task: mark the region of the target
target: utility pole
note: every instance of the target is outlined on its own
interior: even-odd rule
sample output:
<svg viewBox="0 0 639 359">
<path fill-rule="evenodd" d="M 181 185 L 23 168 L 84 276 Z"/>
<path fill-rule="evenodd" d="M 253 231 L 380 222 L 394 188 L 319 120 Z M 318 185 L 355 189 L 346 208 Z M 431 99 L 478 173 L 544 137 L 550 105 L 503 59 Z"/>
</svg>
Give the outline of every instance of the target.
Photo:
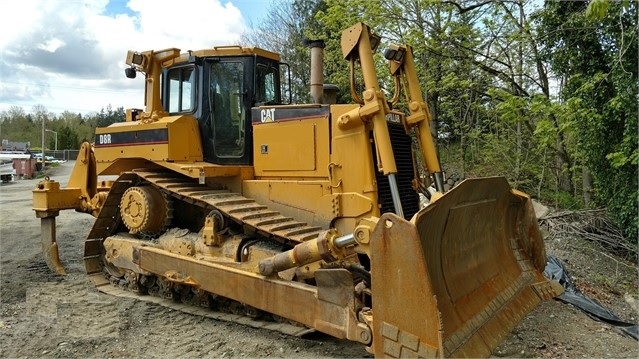
<svg viewBox="0 0 639 359">
<path fill-rule="evenodd" d="M 42 164 L 42 168 L 44 168 L 45 162 L 45 118 L 46 117 L 42 116 L 42 134 L 41 138 L 42 144 L 41 142 L 42 147 L 41 152 Z"/>
<path fill-rule="evenodd" d="M 57 151 L 57 132 L 55 131 L 46 129 L 45 131 L 49 132 L 54 133 L 55 137 L 55 151 Z"/>
</svg>

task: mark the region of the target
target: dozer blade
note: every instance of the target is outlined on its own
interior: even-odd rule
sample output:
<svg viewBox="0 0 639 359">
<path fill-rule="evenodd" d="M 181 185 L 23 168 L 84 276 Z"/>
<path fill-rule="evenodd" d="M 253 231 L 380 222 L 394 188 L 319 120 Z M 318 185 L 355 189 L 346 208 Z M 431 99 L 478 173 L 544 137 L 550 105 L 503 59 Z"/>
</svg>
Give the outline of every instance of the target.
<svg viewBox="0 0 639 359">
<path fill-rule="evenodd" d="M 41 217 L 41 242 L 43 254 L 45 262 L 50 269 L 60 275 L 65 275 L 67 274 L 60 260 L 56 238 L 56 227 L 55 216 Z"/>
<path fill-rule="evenodd" d="M 374 351 L 376 356 L 395 357 L 415 356 L 428 357 L 487 357 L 519 322 L 544 299 L 549 299 L 561 293 L 561 286 L 545 279 L 542 274 L 546 261 L 544 247 L 529 197 L 522 193 L 511 189 L 505 179 L 496 177 L 466 180 L 414 216 L 410 223 L 391 213 L 382 216 L 371 237 L 371 268 L 372 272 Z"/>
</svg>

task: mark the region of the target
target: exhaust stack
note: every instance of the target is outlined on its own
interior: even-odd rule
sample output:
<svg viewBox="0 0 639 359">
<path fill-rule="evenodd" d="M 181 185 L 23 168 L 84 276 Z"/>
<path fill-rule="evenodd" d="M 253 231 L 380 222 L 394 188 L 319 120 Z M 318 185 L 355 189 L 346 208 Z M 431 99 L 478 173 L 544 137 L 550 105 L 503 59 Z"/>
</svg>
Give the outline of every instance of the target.
<svg viewBox="0 0 639 359">
<path fill-rule="evenodd" d="M 322 104 L 323 102 L 324 85 L 323 68 L 323 49 L 325 46 L 324 40 L 307 40 L 307 44 L 311 49 L 311 57 L 310 92 L 313 104 Z"/>
</svg>

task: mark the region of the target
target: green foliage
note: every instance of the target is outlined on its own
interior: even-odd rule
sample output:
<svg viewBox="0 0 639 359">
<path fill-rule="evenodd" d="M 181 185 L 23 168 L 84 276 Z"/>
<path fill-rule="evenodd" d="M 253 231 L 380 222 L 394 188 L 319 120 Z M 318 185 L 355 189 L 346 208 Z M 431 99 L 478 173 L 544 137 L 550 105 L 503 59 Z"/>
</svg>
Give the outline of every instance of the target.
<svg viewBox="0 0 639 359">
<path fill-rule="evenodd" d="M 74 131 L 67 125 L 63 125 L 65 126 L 61 127 L 58 133 L 58 148 L 63 149 L 76 149 L 81 145 L 78 134 Z"/>
<path fill-rule="evenodd" d="M 32 113 L 27 113 L 20 107 L 15 106 L 6 111 L 0 111 L 0 120 L 1 138 L 14 142 L 30 142 L 32 150 L 41 150 L 43 120 L 45 129 L 57 132 L 57 150 L 78 149 L 83 141 L 93 141 L 96 127 L 105 127 L 113 123 L 125 121 L 125 112 L 123 106 L 114 110 L 110 105 L 97 112 L 84 116 L 66 111 L 58 115 L 48 112 L 42 105 L 34 106 Z M 49 150 L 54 149 L 55 143 L 55 135 L 47 131 L 45 135 L 45 147 Z"/>
<path fill-rule="evenodd" d="M 96 115 L 95 115 L 97 127 L 106 127 L 112 124 L 117 122 L 121 122 L 125 121 L 125 112 L 123 107 L 120 107 L 114 110 L 112 109 L 111 105 L 107 105 L 106 111 L 103 107 L 100 112 Z"/>
<path fill-rule="evenodd" d="M 547 2 L 543 11 L 538 14 L 542 38 L 545 46 L 545 55 L 556 73 L 564 78 L 565 85 L 561 92 L 565 105 L 564 117 L 569 118 L 573 126 L 576 148 L 576 153 L 593 175 L 595 201 L 597 205 L 605 206 L 622 228 L 625 235 L 633 241 L 637 240 L 638 211 L 637 206 L 637 181 L 638 137 L 637 119 L 638 71 L 636 64 L 637 44 L 637 3 L 594 0 L 589 3 L 585 1 L 559 2 Z"/>
<path fill-rule="evenodd" d="M 594 19 L 601 19 L 605 16 L 610 4 L 610 0 L 591 0 L 587 7 L 586 14 L 589 18 Z"/>
<path fill-rule="evenodd" d="M 350 85 L 349 64 L 344 60 L 341 48 L 341 34 L 344 29 L 356 23 L 361 21 L 374 28 L 376 24 L 369 16 L 366 11 L 367 7 L 365 2 L 360 0 L 351 1 L 325 0 L 325 7 L 314 14 L 314 18 L 317 24 L 316 28 L 309 28 L 305 33 L 309 38 L 325 39 L 326 43 L 324 56 L 325 82 L 334 84 L 339 88 L 338 97 L 338 103 L 350 103 L 354 101 L 351 96 Z M 372 0 L 370 8 L 373 8 L 372 4 L 377 4 L 377 0 Z"/>
<path fill-rule="evenodd" d="M 566 210 L 578 210 L 583 209 L 583 204 L 578 197 L 564 191 L 555 191 L 545 190 L 542 194 L 542 198 L 544 198 L 545 202 L 550 204 L 556 208 L 560 208 Z"/>
</svg>

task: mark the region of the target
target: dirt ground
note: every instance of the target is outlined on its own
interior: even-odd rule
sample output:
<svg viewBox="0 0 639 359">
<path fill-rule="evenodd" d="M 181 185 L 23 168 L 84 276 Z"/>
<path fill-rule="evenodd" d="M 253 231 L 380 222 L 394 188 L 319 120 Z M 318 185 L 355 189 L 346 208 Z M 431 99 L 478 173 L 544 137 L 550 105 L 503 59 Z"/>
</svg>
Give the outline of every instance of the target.
<svg viewBox="0 0 639 359">
<path fill-rule="evenodd" d="M 275 332 L 255 329 L 237 324 L 199 317 L 170 309 L 151 303 L 125 298 L 118 298 L 97 292 L 85 277 L 82 260 L 83 242 L 92 224 L 92 216 L 71 211 L 62 212 L 57 220 L 61 257 L 70 275 L 62 277 L 53 274 L 45 265 L 40 251 L 40 225 L 33 212 L 31 192 L 39 180 L 19 180 L 0 185 L 0 357 L 5 358 L 108 358 L 245 357 L 328 358 L 369 356 L 360 345 L 316 334 L 308 338 L 291 337 Z M 529 314 L 494 353 L 494 357 L 574 358 L 639 357 L 638 341 L 618 333 L 612 326 L 595 321 L 571 305 L 552 300 L 546 302 Z M 637 264 L 613 258 L 590 243 L 574 239 L 546 241 L 548 253 L 563 260 L 580 290 L 602 303 L 626 321 L 637 322 L 638 314 L 637 296 L 638 292 Z M 52 170 L 51 177 L 64 185 L 74 163 L 68 162 Z"/>
</svg>

